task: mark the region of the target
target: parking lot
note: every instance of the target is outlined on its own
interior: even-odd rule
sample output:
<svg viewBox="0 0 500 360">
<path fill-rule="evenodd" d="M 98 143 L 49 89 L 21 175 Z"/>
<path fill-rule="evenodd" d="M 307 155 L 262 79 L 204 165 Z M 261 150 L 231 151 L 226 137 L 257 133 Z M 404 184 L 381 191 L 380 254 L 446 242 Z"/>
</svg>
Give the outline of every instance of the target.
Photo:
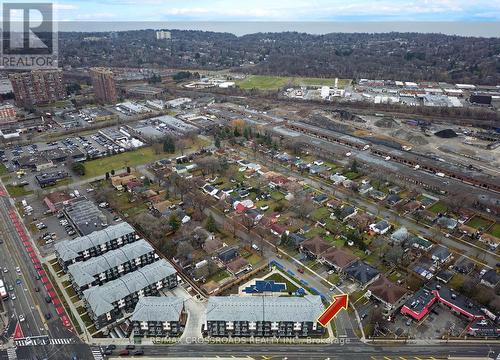
<svg viewBox="0 0 500 360">
<path fill-rule="evenodd" d="M 433 339 L 448 335 L 452 337 L 459 336 L 464 331 L 468 324 L 467 319 L 462 316 L 457 315 L 451 312 L 450 309 L 440 304 L 436 304 L 428 315 L 418 323 L 406 316 L 400 314 L 396 314 L 394 322 L 389 324 L 388 329 L 394 334 L 398 336 L 408 336 L 415 337 L 419 339 Z"/>
</svg>

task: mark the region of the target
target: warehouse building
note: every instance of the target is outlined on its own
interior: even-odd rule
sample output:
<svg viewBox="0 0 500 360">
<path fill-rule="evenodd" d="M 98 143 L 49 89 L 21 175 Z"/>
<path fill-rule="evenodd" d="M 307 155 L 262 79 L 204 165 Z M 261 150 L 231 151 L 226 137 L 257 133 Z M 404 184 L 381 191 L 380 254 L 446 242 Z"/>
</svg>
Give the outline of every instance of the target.
<svg viewBox="0 0 500 360">
<path fill-rule="evenodd" d="M 95 204 L 84 197 L 74 199 L 69 204 L 64 206 L 63 211 L 65 215 L 80 235 L 87 235 L 100 230 L 108 225 L 106 217 Z"/>
<path fill-rule="evenodd" d="M 162 259 L 107 283 L 101 286 L 89 288 L 83 292 L 83 301 L 90 317 L 93 321 L 97 329 L 101 328 L 123 317 L 125 314 L 133 312 L 136 305 L 140 298 L 147 296 L 155 296 L 159 294 L 159 290 L 164 288 L 171 289 L 177 286 L 177 277 L 175 269 L 166 260 Z"/>
<path fill-rule="evenodd" d="M 82 262 L 75 263 L 68 266 L 68 273 L 74 289 L 79 295 L 89 287 L 101 285 L 129 273 L 134 271 L 159 259 L 159 257 L 155 252 L 153 247 L 143 238 L 135 242 L 127 244 L 120 248 L 108 252 L 101 255 Z"/>
<path fill-rule="evenodd" d="M 87 260 L 123 246 L 129 243 L 135 242 L 139 237 L 131 226 L 127 222 L 123 222 L 116 225 L 111 226 L 106 229 L 92 233 L 92 234 L 76 238 L 72 240 L 64 240 L 55 244 L 55 254 L 61 266 L 66 269 L 70 264 Z"/>
<path fill-rule="evenodd" d="M 179 297 L 144 297 L 140 298 L 130 319 L 132 323 L 128 330 L 133 333 L 133 337 L 163 337 L 180 336 L 183 332 L 187 317 L 185 312 L 184 303 L 184 299 Z"/>
<path fill-rule="evenodd" d="M 321 336 L 326 330 L 316 321 L 325 309 L 320 296 L 312 295 L 307 295 L 302 297 L 287 297 L 253 296 L 248 297 L 238 296 L 218 296 L 209 298 L 206 313 L 206 322 L 204 326 L 204 334 L 210 336 L 234 336 L 238 337 L 257 336 L 269 337 L 273 336 L 280 337 L 300 337 Z"/>
</svg>

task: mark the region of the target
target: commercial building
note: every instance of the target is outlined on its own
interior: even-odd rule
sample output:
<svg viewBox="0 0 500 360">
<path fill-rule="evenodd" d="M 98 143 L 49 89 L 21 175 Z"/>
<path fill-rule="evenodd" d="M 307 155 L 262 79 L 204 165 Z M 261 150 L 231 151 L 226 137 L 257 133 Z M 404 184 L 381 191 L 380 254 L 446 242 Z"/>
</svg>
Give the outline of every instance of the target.
<svg viewBox="0 0 500 360">
<path fill-rule="evenodd" d="M 161 297 L 144 297 L 140 298 L 130 319 L 132 323 L 130 329 L 134 336 L 160 337 L 180 336 L 184 329 L 186 318 L 183 298 L 167 296 Z"/>
<path fill-rule="evenodd" d="M 401 313 L 410 316 L 419 322 L 426 315 L 428 314 L 433 304 L 437 302 L 447 306 L 453 311 L 468 318 L 470 320 L 485 319 L 484 313 L 479 306 L 472 302 L 469 298 L 435 282 L 431 282 L 423 288 L 419 290 L 410 298 L 409 298 L 401 308 Z"/>
<path fill-rule="evenodd" d="M 39 175 L 36 175 L 35 178 L 40 187 L 44 188 L 45 187 L 55 185 L 57 182 L 66 178 L 69 176 L 67 172 L 58 171 L 58 172 L 43 173 Z"/>
<path fill-rule="evenodd" d="M 159 257 L 155 252 L 154 248 L 143 238 L 135 242 L 127 244 L 120 248 L 108 252 L 101 255 L 82 262 L 77 262 L 68 266 L 67 271 L 73 287 L 78 294 L 80 294 L 89 287 L 101 285 L 138 269 L 159 259 Z"/>
<path fill-rule="evenodd" d="M 225 336 L 242 337 L 255 336 L 268 337 L 272 336 L 281 337 L 298 337 L 321 336 L 326 330 L 316 321 L 325 309 L 320 296 L 312 295 L 307 295 L 302 297 L 245 296 L 214 296 L 209 298 L 206 313 L 206 322 L 204 326 L 204 333 L 209 336 Z"/>
<path fill-rule="evenodd" d="M 16 103 L 23 106 L 29 106 L 51 102 L 63 99 L 66 95 L 66 90 L 63 83 L 62 74 L 62 70 L 32 70 L 34 71 L 20 73 L 10 74 L 9 78 L 11 82 L 15 97 Z"/>
<path fill-rule="evenodd" d="M 82 237 L 75 238 L 74 240 L 64 240 L 55 244 L 55 254 L 61 266 L 65 269 L 71 264 L 81 261 L 84 261 L 121 247 L 129 243 L 135 242 L 139 237 L 131 226 L 126 221 L 118 224 Z"/>
<path fill-rule="evenodd" d="M 79 233 L 81 235 L 87 235 L 102 229 L 108 225 L 106 217 L 101 211 L 93 202 L 88 200 L 84 197 L 74 199 L 74 200 L 67 205 L 64 206 L 63 211 L 67 218 Z"/>
<path fill-rule="evenodd" d="M 118 97 L 113 73 L 110 69 L 100 68 L 90 68 L 90 77 L 91 77 L 95 95 L 96 101 L 103 103 L 116 103 Z"/>
<path fill-rule="evenodd" d="M 90 317 L 98 329 L 119 319 L 128 313 L 133 312 L 137 303 L 141 297 L 152 296 L 158 295 L 160 290 L 164 288 L 171 289 L 177 286 L 177 277 L 175 269 L 166 260 L 162 259 L 107 283 L 101 286 L 89 288 L 83 292 L 83 301 Z"/>
</svg>

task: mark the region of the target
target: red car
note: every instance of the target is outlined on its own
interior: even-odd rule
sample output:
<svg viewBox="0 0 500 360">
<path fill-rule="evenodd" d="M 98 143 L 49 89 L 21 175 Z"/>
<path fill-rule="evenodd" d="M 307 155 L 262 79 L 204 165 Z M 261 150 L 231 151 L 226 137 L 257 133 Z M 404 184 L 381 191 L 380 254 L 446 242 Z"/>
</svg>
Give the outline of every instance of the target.
<svg viewBox="0 0 500 360">
<path fill-rule="evenodd" d="M 122 349 L 119 353 L 120 356 L 128 356 L 130 352 L 128 351 L 130 350 L 125 349 L 123 351 Z"/>
<path fill-rule="evenodd" d="M 302 274 L 304 273 L 304 269 L 302 268 L 297 268 L 297 271 Z"/>
</svg>

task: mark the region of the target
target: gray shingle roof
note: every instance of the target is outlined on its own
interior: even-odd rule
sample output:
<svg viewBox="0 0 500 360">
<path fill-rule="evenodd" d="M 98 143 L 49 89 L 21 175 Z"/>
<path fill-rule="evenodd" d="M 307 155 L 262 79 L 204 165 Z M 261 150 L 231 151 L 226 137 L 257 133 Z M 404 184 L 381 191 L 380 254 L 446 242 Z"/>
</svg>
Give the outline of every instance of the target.
<svg viewBox="0 0 500 360">
<path fill-rule="evenodd" d="M 154 251 L 153 247 L 146 241 L 141 239 L 136 242 L 127 244 L 120 248 L 108 252 L 100 256 L 92 258 L 86 261 L 72 264 L 68 266 L 68 272 L 72 277 L 74 282 L 80 287 L 92 283 L 95 279 L 93 278 L 99 274 L 147 254 Z"/>
<path fill-rule="evenodd" d="M 126 274 L 120 278 L 116 279 L 101 286 L 89 288 L 83 292 L 83 296 L 96 316 L 102 315 L 114 309 L 113 303 L 127 296 L 171 275 L 176 273 L 172 265 L 162 258 L 161 260 L 145 266 L 131 273 Z"/>
<path fill-rule="evenodd" d="M 168 321 L 179 321 L 184 304 L 184 299 L 179 297 L 164 296 L 162 297 L 146 297 L 140 298 L 131 317 L 131 321 L 157 321 L 161 322 Z"/>
<path fill-rule="evenodd" d="M 59 256 L 64 261 L 69 261 L 78 257 L 78 253 L 102 244 L 125 235 L 132 233 L 135 231 L 127 222 L 121 222 L 121 223 L 114 225 L 102 230 L 91 233 L 91 234 L 76 238 L 73 240 L 64 240 L 55 244 L 55 249 Z"/>
<path fill-rule="evenodd" d="M 281 321 L 302 322 L 316 322 L 318 318 L 322 313 L 324 309 L 320 296 L 314 295 L 308 295 L 301 297 L 281 297 L 259 296 L 220 296 L 210 297 L 208 301 L 206 316 L 208 321 L 247 321 L 251 322 L 266 321 L 277 322 Z"/>
</svg>

